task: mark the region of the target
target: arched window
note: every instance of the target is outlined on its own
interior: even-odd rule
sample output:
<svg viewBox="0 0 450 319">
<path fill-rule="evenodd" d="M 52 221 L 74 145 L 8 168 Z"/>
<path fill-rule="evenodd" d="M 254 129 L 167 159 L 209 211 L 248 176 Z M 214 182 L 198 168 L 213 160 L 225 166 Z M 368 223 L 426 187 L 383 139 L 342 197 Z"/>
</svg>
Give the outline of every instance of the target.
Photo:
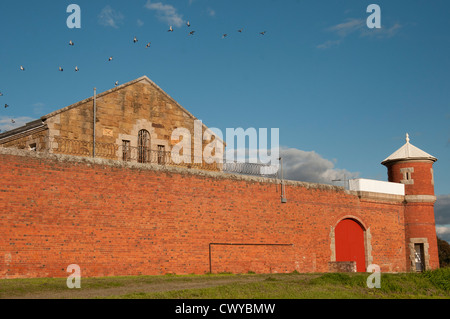
<svg viewBox="0 0 450 319">
<path fill-rule="evenodd" d="M 151 150 L 150 135 L 148 131 L 146 130 L 140 130 L 138 136 L 138 162 L 141 163 L 149 163 L 151 159 Z"/>
</svg>

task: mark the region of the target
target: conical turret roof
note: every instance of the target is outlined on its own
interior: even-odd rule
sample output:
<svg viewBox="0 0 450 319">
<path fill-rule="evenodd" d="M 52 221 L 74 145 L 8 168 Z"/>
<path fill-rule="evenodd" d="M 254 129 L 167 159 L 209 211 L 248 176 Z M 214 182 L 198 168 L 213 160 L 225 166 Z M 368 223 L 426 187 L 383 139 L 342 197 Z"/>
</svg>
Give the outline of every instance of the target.
<svg viewBox="0 0 450 319">
<path fill-rule="evenodd" d="M 406 144 L 402 146 L 402 147 L 392 154 L 381 163 L 384 165 L 390 162 L 398 161 L 403 160 L 430 160 L 434 162 L 438 159 L 413 145 L 410 142 L 409 134 L 406 134 Z"/>
</svg>

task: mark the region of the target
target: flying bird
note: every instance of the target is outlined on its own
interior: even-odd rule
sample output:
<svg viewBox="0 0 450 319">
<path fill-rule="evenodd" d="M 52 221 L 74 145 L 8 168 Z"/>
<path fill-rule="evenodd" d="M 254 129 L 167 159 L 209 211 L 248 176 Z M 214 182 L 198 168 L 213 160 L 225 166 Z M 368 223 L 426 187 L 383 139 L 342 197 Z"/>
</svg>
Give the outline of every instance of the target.
<svg viewBox="0 0 450 319">
<path fill-rule="evenodd" d="M 112 55 L 108 60 L 108 61 L 112 61 L 113 59 Z"/>
<path fill-rule="evenodd" d="M 240 33 L 242 33 L 243 32 L 243 28 L 242 28 L 237 31 Z"/>
<path fill-rule="evenodd" d="M 62 72 L 63 72 L 63 68 L 61 67 L 59 67 L 59 71 Z"/>
<path fill-rule="evenodd" d="M 187 21 L 186 25 L 189 27 L 191 26 L 190 21 Z"/>
<path fill-rule="evenodd" d="M 5 103 L 4 108 L 8 108 L 9 106 L 10 105 L 6 104 Z"/>
<path fill-rule="evenodd" d="M 222 38 L 224 38 L 228 36 L 228 34 L 223 34 Z"/>
<path fill-rule="evenodd" d="M 188 34 L 190 35 L 194 35 L 195 31 L 192 31 Z"/>
<path fill-rule="evenodd" d="M 138 40 L 136 36 L 135 35 L 133 42 L 136 43 L 138 42 Z"/>
<path fill-rule="evenodd" d="M 70 46 L 74 46 L 74 42 L 71 40 L 70 39 L 69 44 Z"/>
<path fill-rule="evenodd" d="M 75 72 L 78 72 L 79 70 L 80 69 L 76 66 L 75 68 Z"/>
<path fill-rule="evenodd" d="M 151 42 L 149 42 L 148 44 L 147 42 L 146 48 L 149 48 L 151 46 Z"/>
<path fill-rule="evenodd" d="M 119 85 L 119 81 L 116 81 L 115 84 L 115 86 L 118 86 Z"/>
<path fill-rule="evenodd" d="M 14 123 L 12 124 L 16 123 L 15 120 L 11 119 L 11 123 Z"/>
<path fill-rule="evenodd" d="M 20 70 L 25 71 L 25 69 L 21 64 L 20 69 Z"/>
<path fill-rule="evenodd" d="M 260 32 L 260 35 L 265 35 L 266 31 L 262 31 L 264 32 Z"/>
<path fill-rule="evenodd" d="M 174 27 L 170 26 L 168 32 L 173 32 L 173 28 Z"/>
<path fill-rule="evenodd" d="M 0 96 L 3 96 L 3 94 L 4 93 L 0 92 Z"/>
</svg>

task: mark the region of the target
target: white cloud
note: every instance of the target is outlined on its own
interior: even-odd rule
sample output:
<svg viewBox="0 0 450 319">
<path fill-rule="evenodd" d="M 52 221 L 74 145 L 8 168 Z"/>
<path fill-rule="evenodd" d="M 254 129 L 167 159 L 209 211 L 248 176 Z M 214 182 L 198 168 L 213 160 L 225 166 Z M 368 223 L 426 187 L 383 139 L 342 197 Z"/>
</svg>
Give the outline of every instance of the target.
<svg viewBox="0 0 450 319">
<path fill-rule="evenodd" d="M 436 229 L 437 235 L 440 236 L 447 236 L 448 239 L 450 236 L 450 226 L 437 226 Z"/>
<path fill-rule="evenodd" d="M 0 118 L 0 129 L 2 133 L 12 130 L 25 125 L 25 124 L 30 122 L 34 120 L 33 118 L 27 117 L 20 117 L 16 118 L 12 117 L 2 116 Z M 12 123 L 11 120 L 15 120 L 15 123 Z"/>
<path fill-rule="evenodd" d="M 365 27 L 367 27 L 364 20 L 360 19 L 350 18 L 352 19 L 348 19 L 344 22 L 328 28 L 327 30 L 336 33 L 342 37 L 345 37 L 352 33 L 356 31 L 361 30 Z"/>
<path fill-rule="evenodd" d="M 98 17 L 99 19 L 98 21 L 100 25 L 101 25 L 118 29 L 120 24 L 123 22 L 124 18 L 123 14 L 113 9 L 111 6 L 107 5 L 107 6 L 103 8 Z"/>
<path fill-rule="evenodd" d="M 207 8 L 207 14 L 212 17 L 214 17 L 216 14 L 215 10 L 211 8 Z"/>
<path fill-rule="evenodd" d="M 148 0 L 145 6 L 148 10 L 156 11 L 158 19 L 165 22 L 169 25 L 180 27 L 184 24 L 183 16 L 177 12 L 177 10 L 173 5 L 164 4 L 161 2 L 153 2 L 150 0 Z"/>
<path fill-rule="evenodd" d="M 361 29 L 361 36 L 365 37 L 367 36 L 381 38 L 390 38 L 397 34 L 397 32 L 403 27 L 399 24 L 397 23 L 392 26 L 388 28 L 384 27 L 377 29 L 371 29 L 367 28 Z"/>
<path fill-rule="evenodd" d="M 334 33 L 341 38 L 337 40 L 330 40 L 316 46 L 316 48 L 321 49 L 327 49 L 339 45 L 342 41 L 345 38 L 352 34 L 356 34 L 360 37 L 374 37 L 382 39 L 383 38 L 390 38 L 396 35 L 402 27 L 399 23 L 395 23 L 395 24 L 389 27 L 382 25 L 382 28 L 376 29 L 378 28 L 371 29 L 367 27 L 366 20 L 353 18 L 349 18 L 343 22 L 330 27 L 325 30 L 332 33 Z"/>
<path fill-rule="evenodd" d="M 437 226 L 436 229 L 436 233 L 439 238 L 446 241 L 450 243 L 450 225 L 447 225 L 443 226 Z"/>
<path fill-rule="evenodd" d="M 346 37 L 351 34 L 356 32 L 362 37 L 370 36 L 382 38 L 389 38 L 395 35 L 402 27 L 399 23 L 395 23 L 395 24 L 389 27 L 383 24 L 381 28 L 376 28 L 372 29 L 368 28 L 365 20 L 359 19 L 351 18 L 342 23 L 335 25 L 331 27 L 327 28 L 327 31 L 335 33 L 341 37 Z"/>
<path fill-rule="evenodd" d="M 445 195 L 438 195 L 437 200 L 435 204 L 435 210 L 434 208 L 435 216 L 436 232 L 438 237 L 450 243 L 450 194 Z"/>
<path fill-rule="evenodd" d="M 351 172 L 344 169 L 337 169 L 332 161 L 324 158 L 320 155 L 313 151 L 305 151 L 293 148 L 280 148 L 280 154 L 283 159 L 283 171 L 285 179 L 316 183 L 329 184 L 333 184 L 332 180 L 359 178 L 359 173 L 355 172 Z"/>
<path fill-rule="evenodd" d="M 316 46 L 316 48 L 321 49 L 327 49 L 332 47 L 337 46 L 341 43 L 341 40 L 329 40 L 325 42 Z"/>
<path fill-rule="evenodd" d="M 335 161 L 329 160 L 324 158 L 320 155 L 313 151 L 305 151 L 294 148 L 281 147 L 279 150 L 279 155 L 283 161 L 283 175 L 285 179 L 290 180 L 314 183 L 327 184 L 334 184 L 333 180 L 346 180 L 359 177 L 359 173 L 355 172 L 351 172 L 344 169 L 337 169 L 335 166 Z M 251 149 L 252 150 L 247 149 L 240 153 L 244 155 L 249 163 L 252 158 L 254 163 L 260 154 L 257 150 Z M 241 156 L 239 156 L 239 150 L 229 150 L 227 149 L 225 154 L 233 156 L 233 155 L 237 154 L 236 159 L 241 162 L 245 162 L 245 159 Z M 273 158 L 278 156 L 270 154 L 271 153 L 264 150 L 263 155 L 269 154 L 272 159 L 271 165 L 279 167 L 279 161 Z M 336 185 L 343 185 L 343 183 L 336 183 Z"/>
</svg>

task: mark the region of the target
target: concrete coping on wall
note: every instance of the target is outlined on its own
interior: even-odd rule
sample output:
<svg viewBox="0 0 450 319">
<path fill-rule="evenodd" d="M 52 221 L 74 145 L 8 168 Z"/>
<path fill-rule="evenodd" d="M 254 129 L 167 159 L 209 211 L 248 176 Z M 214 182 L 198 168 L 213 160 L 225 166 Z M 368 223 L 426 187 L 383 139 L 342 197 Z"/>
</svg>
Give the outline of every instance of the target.
<svg viewBox="0 0 450 319">
<path fill-rule="evenodd" d="M 163 166 L 155 164 L 144 164 L 99 158 L 85 157 L 51 153 L 45 152 L 32 152 L 27 150 L 23 150 L 15 148 L 8 148 L 0 147 L 0 155 L 7 155 L 33 158 L 38 159 L 78 164 L 106 166 L 114 168 L 122 168 L 142 170 L 147 170 L 166 173 L 172 173 L 184 175 L 188 174 L 198 176 L 220 179 L 224 179 L 249 182 L 271 184 L 281 184 L 281 179 L 253 176 L 236 174 L 203 170 L 169 166 Z M 328 191 L 340 192 L 350 194 L 344 187 L 325 184 L 313 183 L 287 180 L 283 180 L 284 185 L 301 187 L 309 189 L 318 189 Z"/>
<path fill-rule="evenodd" d="M 357 196 L 362 200 L 371 201 L 393 202 L 397 202 L 400 203 L 405 201 L 405 196 L 401 195 L 392 194 L 375 192 L 363 191 L 347 191 L 347 193 Z"/>
</svg>

